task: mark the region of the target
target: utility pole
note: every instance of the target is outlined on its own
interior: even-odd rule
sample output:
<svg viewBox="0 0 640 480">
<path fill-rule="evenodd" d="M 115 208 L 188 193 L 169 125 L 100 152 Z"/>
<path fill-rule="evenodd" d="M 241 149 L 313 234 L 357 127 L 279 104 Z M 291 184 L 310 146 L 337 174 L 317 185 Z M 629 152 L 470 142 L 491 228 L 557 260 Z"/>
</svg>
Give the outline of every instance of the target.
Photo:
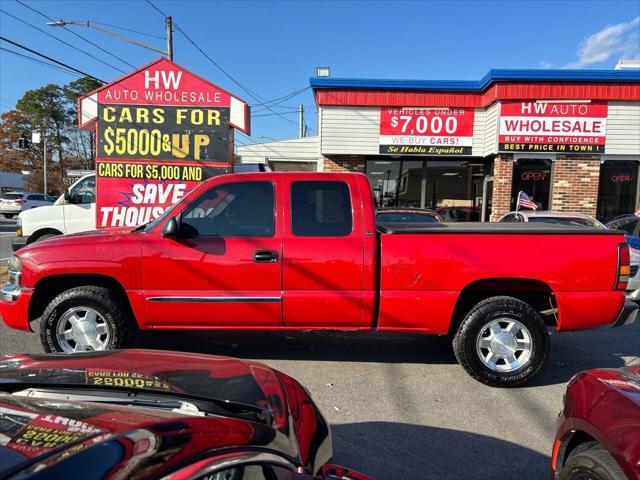
<svg viewBox="0 0 640 480">
<path fill-rule="evenodd" d="M 173 61 L 173 40 L 172 31 L 173 33 L 172 24 L 172 16 L 167 16 L 165 20 L 166 25 L 167 43 L 167 58 L 171 61 Z"/>
<path fill-rule="evenodd" d="M 299 105 L 299 138 L 303 138 L 305 133 L 304 130 L 304 107 L 303 105 Z"/>
<path fill-rule="evenodd" d="M 46 195 L 48 194 L 47 181 L 47 144 L 46 135 L 43 135 L 43 174 L 44 194 Z"/>
</svg>

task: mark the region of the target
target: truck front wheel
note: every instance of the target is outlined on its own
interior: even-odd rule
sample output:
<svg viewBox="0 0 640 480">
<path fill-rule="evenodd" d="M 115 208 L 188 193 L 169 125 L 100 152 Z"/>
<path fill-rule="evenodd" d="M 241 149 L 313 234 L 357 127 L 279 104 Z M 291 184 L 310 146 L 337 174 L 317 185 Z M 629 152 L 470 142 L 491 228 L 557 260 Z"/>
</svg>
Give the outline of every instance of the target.
<svg viewBox="0 0 640 480">
<path fill-rule="evenodd" d="M 507 387 L 519 385 L 527 381 L 539 371 L 545 362 L 549 351 L 549 336 L 546 326 L 538 313 L 527 303 L 512 297 L 501 296 L 486 299 L 475 306 L 464 318 L 453 339 L 453 349 L 458 362 L 473 378 L 487 385 L 497 387 Z"/>
<path fill-rule="evenodd" d="M 42 316 L 40 330 L 41 342 L 45 351 L 54 353 L 59 352 L 65 353 L 110 350 L 126 348 L 133 343 L 136 329 L 128 311 L 115 297 L 108 288 L 94 286 L 72 288 L 58 295 L 48 304 Z"/>
</svg>

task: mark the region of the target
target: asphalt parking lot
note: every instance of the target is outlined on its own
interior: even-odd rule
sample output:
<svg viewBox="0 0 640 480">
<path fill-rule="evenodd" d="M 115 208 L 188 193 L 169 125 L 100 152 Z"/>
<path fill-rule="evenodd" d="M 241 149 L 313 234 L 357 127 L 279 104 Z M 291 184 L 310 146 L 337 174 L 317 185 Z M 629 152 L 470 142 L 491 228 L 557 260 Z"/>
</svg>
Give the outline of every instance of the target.
<svg viewBox="0 0 640 480">
<path fill-rule="evenodd" d="M 11 246 L 11 239 L 15 236 L 16 224 L 16 218 L 8 219 L 0 215 L 0 266 L 3 266 L 13 253 Z"/>
<path fill-rule="evenodd" d="M 396 335 L 321 333 L 146 332 L 138 336 L 137 347 L 212 353 L 262 361 L 295 377 L 307 386 L 332 425 L 335 461 L 381 479 L 549 479 L 549 458 L 557 414 L 561 407 L 565 383 L 578 371 L 598 367 L 619 367 L 640 361 L 640 321 L 628 327 L 553 335 L 551 354 L 546 368 L 526 387 L 507 390 L 486 387 L 469 378 L 456 363 L 449 344 L 445 338 Z M 0 323 L 0 353 L 41 352 L 38 335 L 10 330 Z"/>
</svg>

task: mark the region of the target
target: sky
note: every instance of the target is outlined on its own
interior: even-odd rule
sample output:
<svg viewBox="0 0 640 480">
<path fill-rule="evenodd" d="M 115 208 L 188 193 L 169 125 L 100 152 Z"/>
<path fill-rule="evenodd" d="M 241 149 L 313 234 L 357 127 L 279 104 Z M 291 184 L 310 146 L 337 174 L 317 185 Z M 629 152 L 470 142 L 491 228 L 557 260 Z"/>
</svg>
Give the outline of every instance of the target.
<svg viewBox="0 0 640 480">
<path fill-rule="evenodd" d="M 493 68 L 547 68 L 612 69 L 620 58 L 640 58 L 640 0 L 618 1 L 323 1 L 207 1 L 149 0 L 160 10 L 173 17 L 174 22 L 203 52 L 190 43 L 180 31 L 174 31 L 174 61 L 253 105 L 303 90 L 297 95 L 271 108 L 281 115 L 257 106 L 253 107 L 251 137 L 237 135 L 239 145 L 297 137 L 297 105 L 304 104 L 310 136 L 316 133 L 315 104 L 308 82 L 319 66 L 330 66 L 332 77 L 402 79 L 423 79 L 478 80 Z M 160 56 L 156 53 L 83 27 L 47 27 L 47 20 L 87 21 L 162 49 L 166 48 L 164 17 L 144 0 L 0 0 L 0 35 L 108 82 Z M 10 110 L 25 91 L 51 83 L 65 84 L 75 79 L 74 75 L 12 53 L 8 50 L 32 57 L 36 55 L 0 40 L 0 111 Z"/>
</svg>

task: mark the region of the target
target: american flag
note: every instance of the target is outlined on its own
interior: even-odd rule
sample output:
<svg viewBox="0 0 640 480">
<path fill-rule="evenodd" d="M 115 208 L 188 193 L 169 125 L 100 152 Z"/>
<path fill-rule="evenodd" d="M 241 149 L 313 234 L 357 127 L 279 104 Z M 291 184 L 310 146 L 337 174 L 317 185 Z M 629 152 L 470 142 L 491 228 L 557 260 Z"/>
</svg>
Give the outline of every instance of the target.
<svg viewBox="0 0 640 480">
<path fill-rule="evenodd" d="M 520 191 L 518 195 L 517 205 L 522 208 L 526 208 L 534 210 L 537 210 L 537 205 L 532 201 L 530 199 L 526 193 L 522 191 Z"/>
</svg>

